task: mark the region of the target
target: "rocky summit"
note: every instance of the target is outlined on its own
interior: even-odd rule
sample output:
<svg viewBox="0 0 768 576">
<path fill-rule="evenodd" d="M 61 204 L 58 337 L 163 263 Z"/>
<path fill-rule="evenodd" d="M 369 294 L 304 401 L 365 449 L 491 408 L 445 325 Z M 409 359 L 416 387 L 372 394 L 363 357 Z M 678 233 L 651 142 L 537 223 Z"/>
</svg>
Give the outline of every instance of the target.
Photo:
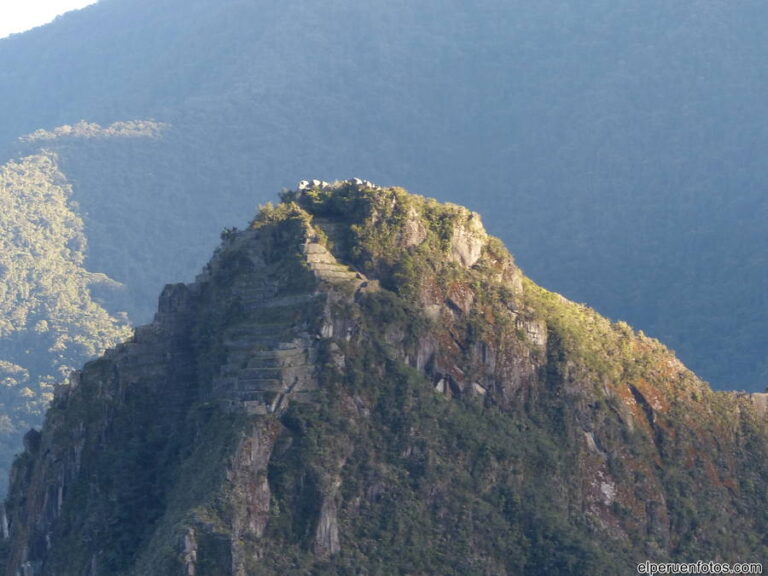
<svg viewBox="0 0 768 576">
<path fill-rule="evenodd" d="M 631 574 L 639 561 L 691 560 L 758 561 L 768 552 L 768 438 L 765 396 L 713 392 L 658 342 L 538 286 L 524 276 L 500 241 L 486 234 L 478 215 L 462 208 L 357 179 L 330 184 L 314 180 L 282 194 L 279 204 L 263 206 L 246 230 L 226 229 L 213 257 L 194 283 L 166 286 L 153 322 L 58 386 L 42 431 L 30 431 L 11 473 L 9 494 L 2 512 L 2 563 L 8 576 L 281 575 L 288 574 L 389 575 L 446 575 Z"/>
</svg>

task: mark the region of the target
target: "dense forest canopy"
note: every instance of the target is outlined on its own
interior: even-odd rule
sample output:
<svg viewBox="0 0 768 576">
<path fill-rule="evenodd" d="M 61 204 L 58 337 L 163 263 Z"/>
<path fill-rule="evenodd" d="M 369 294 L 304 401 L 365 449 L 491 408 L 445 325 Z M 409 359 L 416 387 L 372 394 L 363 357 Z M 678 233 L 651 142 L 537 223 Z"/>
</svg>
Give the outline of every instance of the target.
<svg viewBox="0 0 768 576">
<path fill-rule="evenodd" d="M 19 439 L 33 424 L 37 424 L 52 396 L 54 383 L 67 377 L 68 372 L 80 366 L 85 358 L 92 357 L 128 336 L 125 317 L 110 315 L 92 296 L 93 289 L 99 287 L 104 293 L 121 288 L 103 273 L 90 272 L 84 265 L 87 246 L 82 219 L 75 213 L 71 198 L 71 188 L 57 168 L 55 155 L 40 154 L 0 167 L 0 284 L 0 475 L 7 476 L 7 467 L 19 447 Z"/>
</svg>

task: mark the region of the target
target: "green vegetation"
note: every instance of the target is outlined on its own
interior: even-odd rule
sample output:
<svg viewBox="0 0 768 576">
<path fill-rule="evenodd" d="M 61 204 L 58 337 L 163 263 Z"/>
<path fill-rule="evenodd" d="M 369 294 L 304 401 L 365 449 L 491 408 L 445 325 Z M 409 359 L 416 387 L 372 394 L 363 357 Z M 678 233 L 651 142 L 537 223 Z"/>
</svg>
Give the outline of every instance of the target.
<svg viewBox="0 0 768 576">
<path fill-rule="evenodd" d="M 175 287 L 163 296 L 158 324 L 143 336 L 85 367 L 79 382 L 56 398 L 42 433 L 27 438 L 28 449 L 17 461 L 7 506 L 15 534 L 6 551 L 12 568 L 24 553 L 46 561 L 45 572 L 78 573 L 93 562 L 112 575 L 179 574 L 194 559 L 198 576 L 303 574 L 604 575 L 631 570 L 642 559 L 681 561 L 705 557 L 733 561 L 763 557 L 768 549 L 768 427 L 749 397 L 712 392 L 658 342 L 540 287 L 523 277 L 500 242 L 484 234 L 476 216 L 462 208 L 408 195 L 402 190 L 339 185 L 286 196 L 281 204 L 265 206 L 246 231 L 227 230 L 201 281 L 192 288 Z M 316 279 L 302 246 L 308 241 L 323 242 L 342 263 L 364 272 L 370 283 Z M 230 400 L 251 402 L 279 388 L 290 401 L 274 413 L 231 409 Z M 311 375 L 310 395 L 293 391 L 298 373 Z M 234 393 L 254 379 L 268 388 Z M 50 537 L 51 548 L 35 545 Z"/>
<path fill-rule="evenodd" d="M 291 434 L 291 450 L 272 462 L 273 512 L 269 537 L 279 544 L 269 548 L 253 573 L 276 574 L 300 568 L 322 574 L 353 574 L 363 566 L 372 573 L 519 574 L 615 574 L 651 553 L 660 558 L 691 559 L 714 553 L 732 559 L 758 556 L 766 550 L 765 540 L 757 536 L 768 517 L 756 503 L 756 472 L 767 453 L 765 425 L 755 425 L 734 396 L 715 393 L 693 376 L 661 343 L 525 280 L 516 290 L 513 259 L 496 240 L 488 238 L 483 259 L 472 269 L 462 267 L 450 259 L 452 233 L 469 215 L 464 209 L 412 196 L 399 189 L 361 190 L 350 187 L 339 191 L 314 190 L 293 199 L 334 232 L 330 240 L 337 250 L 388 288 L 359 301 L 366 337 L 361 344 L 345 346 L 346 371 L 340 374 L 329 360 L 324 363 L 322 401 L 312 406 L 294 405 L 281 421 Z M 541 363 L 538 383 L 519 392 L 515 403 L 500 410 L 505 401 L 491 392 L 484 400 L 466 393 L 451 402 L 435 394 L 429 381 L 402 362 L 424 337 L 440 340 L 444 331 L 460 341 L 457 359 L 469 377 L 480 377 L 469 350 L 476 344 L 504 343 Z M 312 526 L 327 477 L 341 477 L 340 512 L 341 553 L 320 564 L 311 553 Z M 473 296 L 471 309 L 435 324 L 424 315 L 425 294 L 437 302 L 470 289 Z M 512 317 L 546 327 L 546 355 L 530 349 L 529 336 Z M 732 426 L 741 419 L 749 429 L 744 438 L 762 439 L 734 458 L 722 444 L 739 445 Z M 602 536 L 606 522 L 634 538 L 631 543 Z M 582 427 L 590 428 L 600 459 L 584 446 Z M 418 222 L 420 242 L 412 246 L 407 236 Z M 361 418 L 359 405 L 370 408 L 370 417 Z"/>
<path fill-rule="evenodd" d="M 112 316 L 91 296 L 93 286 L 114 289 L 116 284 L 103 274 L 89 272 L 85 267 L 86 240 L 81 219 L 71 201 L 71 189 L 58 169 L 54 155 L 40 154 L 0 167 L 0 267 L 0 429 L 0 476 L 5 477 L 12 457 L 19 449 L 21 435 L 31 426 L 38 425 L 51 397 L 54 382 L 63 379 L 68 372 L 128 335 L 125 319 Z"/>
<path fill-rule="evenodd" d="M 392 358 L 384 341 L 377 339 L 347 353 L 353 361 L 346 376 L 324 372 L 324 399 L 314 406 L 293 406 L 281 421 L 292 438 L 291 451 L 274 460 L 270 468 L 270 484 L 275 492 L 268 537 L 274 542 L 254 570 L 253 574 L 283 574 L 299 566 L 318 574 L 355 574 L 361 569 L 372 574 L 604 574 L 612 574 L 620 567 L 630 568 L 619 550 L 603 549 L 585 524 L 570 517 L 563 503 L 551 500 L 572 461 L 563 451 L 557 436 L 528 418 L 514 419 L 496 409 L 475 401 L 451 402 L 435 394 L 423 377 Z M 334 472 L 341 475 L 340 513 L 341 553 L 319 564 L 310 553 L 312 524 L 322 487 L 311 484 Z M 371 408 L 369 419 L 345 408 L 343 398 L 354 396 L 359 404 Z M 373 334 L 387 329 L 379 321 L 366 316 Z"/>
</svg>

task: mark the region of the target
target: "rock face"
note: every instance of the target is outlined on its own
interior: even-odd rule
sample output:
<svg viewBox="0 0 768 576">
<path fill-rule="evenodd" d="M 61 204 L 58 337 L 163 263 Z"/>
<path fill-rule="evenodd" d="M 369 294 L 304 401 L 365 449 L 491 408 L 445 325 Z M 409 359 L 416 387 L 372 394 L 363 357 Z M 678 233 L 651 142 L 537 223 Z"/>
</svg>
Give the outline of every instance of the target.
<svg viewBox="0 0 768 576">
<path fill-rule="evenodd" d="M 335 184 L 305 180 L 278 205 L 264 207 L 246 231 L 228 231 L 210 263 L 193 284 L 168 285 L 161 295 L 155 321 L 59 386 L 42 432 L 31 431 L 12 471 L 10 493 L 2 511 L 3 565 L 8 576 L 186 575 L 442 573 L 446 574 L 611 574 L 630 569 L 641 559 L 711 558 L 738 561 L 762 557 L 768 532 L 768 446 L 764 398 L 713 393 L 660 344 L 532 284 L 522 274 L 502 245 L 486 234 L 476 213 L 356 179 Z"/>
<path fill-rule="evenodd" d="M 487 236 L 481 223 L 479 215 L 472 213 L 465 221 L 460 223 L 454 227 L 451 238 L 451 257 L 465 267 L 471 267 L 480 259 Z"/>
</svg>

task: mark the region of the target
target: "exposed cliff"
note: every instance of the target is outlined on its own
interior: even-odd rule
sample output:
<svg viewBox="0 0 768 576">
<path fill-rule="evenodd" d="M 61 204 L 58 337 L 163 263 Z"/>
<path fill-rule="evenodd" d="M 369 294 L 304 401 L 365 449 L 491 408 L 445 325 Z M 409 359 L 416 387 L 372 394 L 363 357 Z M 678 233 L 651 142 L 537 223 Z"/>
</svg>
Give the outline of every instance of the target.
<svg viewBox="0 0 768 576">
<path fill-rule="evenodd" d="M 487 236 L 476 213 L 358 180 L 333 184 L 305 182 L 276 206 L 264 206 L 247 231 L 227 231 L 216 254 L 194 284 L 167 286 L 154 321 L 59 387 L 42 432 L 31 432 L 13 470 L 4 519 L 6 574 L 80 576 L 164 574 L 194 576 L 229 574 L 615 574 L 645 558 L 751 560 L 765 557 L 768 528 L 768 442 L 764 398 L 713 393 L 659 343 L 527 281 L 499 241 Z"/>
</svg>

